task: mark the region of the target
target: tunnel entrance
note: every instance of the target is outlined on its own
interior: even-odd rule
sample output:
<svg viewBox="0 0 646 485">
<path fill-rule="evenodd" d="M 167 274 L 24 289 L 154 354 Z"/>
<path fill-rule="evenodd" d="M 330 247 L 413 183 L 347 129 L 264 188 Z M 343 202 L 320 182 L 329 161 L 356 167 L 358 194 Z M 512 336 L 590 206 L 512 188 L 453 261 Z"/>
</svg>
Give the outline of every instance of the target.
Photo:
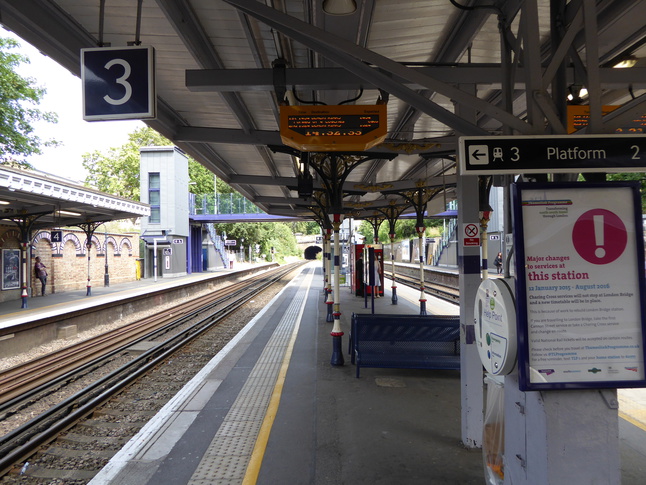
<svg viewBox="0 0 646 485">
<path fill-rule="evenodd" d="M 317 246 L 308 246 L 304 251 L 304 258 L 308 260 L 315 260 L 317 257 L 318 253 L 322 252 L 322 248 L 321 248 Z"/>
</svg>

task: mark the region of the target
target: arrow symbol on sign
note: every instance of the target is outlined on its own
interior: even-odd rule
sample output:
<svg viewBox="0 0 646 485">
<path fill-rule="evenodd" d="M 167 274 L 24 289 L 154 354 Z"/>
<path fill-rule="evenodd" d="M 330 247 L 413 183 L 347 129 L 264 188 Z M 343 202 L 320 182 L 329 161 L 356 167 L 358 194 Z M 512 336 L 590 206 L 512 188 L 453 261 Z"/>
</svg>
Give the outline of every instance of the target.
<svg viewBox="0 0 646 485">
<path fill-rule="evenodd" d="M 478 161 L 480 160 L 480 157 L 482 157 L 486 155 L 486 153 L 482 153 L 478 150 L 476 148 L 476 151 L 472 152 L 471 155 L 474 158 Z"/>
</svg>

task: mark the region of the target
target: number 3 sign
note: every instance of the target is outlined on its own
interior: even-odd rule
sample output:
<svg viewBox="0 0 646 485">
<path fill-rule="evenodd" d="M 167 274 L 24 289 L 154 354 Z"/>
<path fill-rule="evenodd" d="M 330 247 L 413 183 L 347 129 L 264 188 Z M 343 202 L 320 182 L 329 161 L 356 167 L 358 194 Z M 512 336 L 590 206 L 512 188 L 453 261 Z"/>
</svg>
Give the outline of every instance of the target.
<svg viewBox="0 0 646 485">
<path fill-rule="evenodd" d="M 87 121 L 137 119 L 154 118 L 156 114 L 156 98 L 154 78 L 154 49 L 150 47 L 133 47 L 107 48 L 90 48 L 81 50 L 81 67 L 83 94 L 83 119 Z"/>
</svg>

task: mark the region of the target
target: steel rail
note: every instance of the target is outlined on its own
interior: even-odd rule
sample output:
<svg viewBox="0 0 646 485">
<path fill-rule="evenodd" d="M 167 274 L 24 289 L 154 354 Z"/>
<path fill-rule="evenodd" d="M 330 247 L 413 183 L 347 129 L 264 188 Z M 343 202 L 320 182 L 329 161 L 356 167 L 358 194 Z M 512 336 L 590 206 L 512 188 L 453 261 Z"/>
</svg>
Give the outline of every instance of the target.
<svg viewBox="0 0 646 485">
<path fill-rule="evenodd" d="M 101 354 L 107 360 L 127 347 L 143 340 L 150 339 L 154 330 L 163 331 L 166 325 L 174 326 L 178 325 L 178 316 L 187 319 L 192 318 L 195 314 L 221 304 L 236 295 L 236 291 L 244 288 L 261 275 L 255 275 L 248 279 L 235 283 L 226 288 L 203 296 L 139 320 L 127 325 L 33 360 L 28 363 L 14 367 L 0 373 L 0 414 L 16 406 L 17 402 L 22 401 L 70 379 L 70 372 L 77 375 L 79 370 L 97 367 L 97 355 Z"/>
<path fill-rule="evenodd" d="M 0 476 L 6 474 L 14 464 L 29 457 L 43 445 L 55 439 L 57 435 L 69 428 L 76 422 L 89 414 L 97 407 L 142 375 L 166 359 L 175 352 L 218 323 L 257 295 L 261 291 L 282 278 L 303 263 L 297 263 L 292 265 L 288 265 L 275 272 L 262 274 L 259 280 L 246 281 L 252 288 L 238 298 L 230 305 L 212 315 L 206 316 L 201 320 L 168 340 L 157 345 L 83 390 L 65 400 L 6 435 L 0 438 Z"/>
</svg>

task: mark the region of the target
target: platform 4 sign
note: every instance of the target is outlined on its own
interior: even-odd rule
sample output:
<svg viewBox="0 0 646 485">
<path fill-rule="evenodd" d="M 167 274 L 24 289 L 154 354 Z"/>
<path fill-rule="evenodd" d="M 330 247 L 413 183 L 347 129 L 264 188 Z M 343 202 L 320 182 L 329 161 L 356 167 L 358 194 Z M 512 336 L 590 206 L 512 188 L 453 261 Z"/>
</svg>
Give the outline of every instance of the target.
<svg viewBox="0 0 646 485">
<path fill-rule="evenodd" d="M 520 174 L 525 173 L 569 173 L 590 172 L 641 172 L 645 170 L 646 162 L 646 135 L 584 135 L 538 136 L 518 136 L 464 137 L 459 138 L 459 161 L 460 173 L 464 175 L 480 175 L 506 173 Z"/>
</svg>

